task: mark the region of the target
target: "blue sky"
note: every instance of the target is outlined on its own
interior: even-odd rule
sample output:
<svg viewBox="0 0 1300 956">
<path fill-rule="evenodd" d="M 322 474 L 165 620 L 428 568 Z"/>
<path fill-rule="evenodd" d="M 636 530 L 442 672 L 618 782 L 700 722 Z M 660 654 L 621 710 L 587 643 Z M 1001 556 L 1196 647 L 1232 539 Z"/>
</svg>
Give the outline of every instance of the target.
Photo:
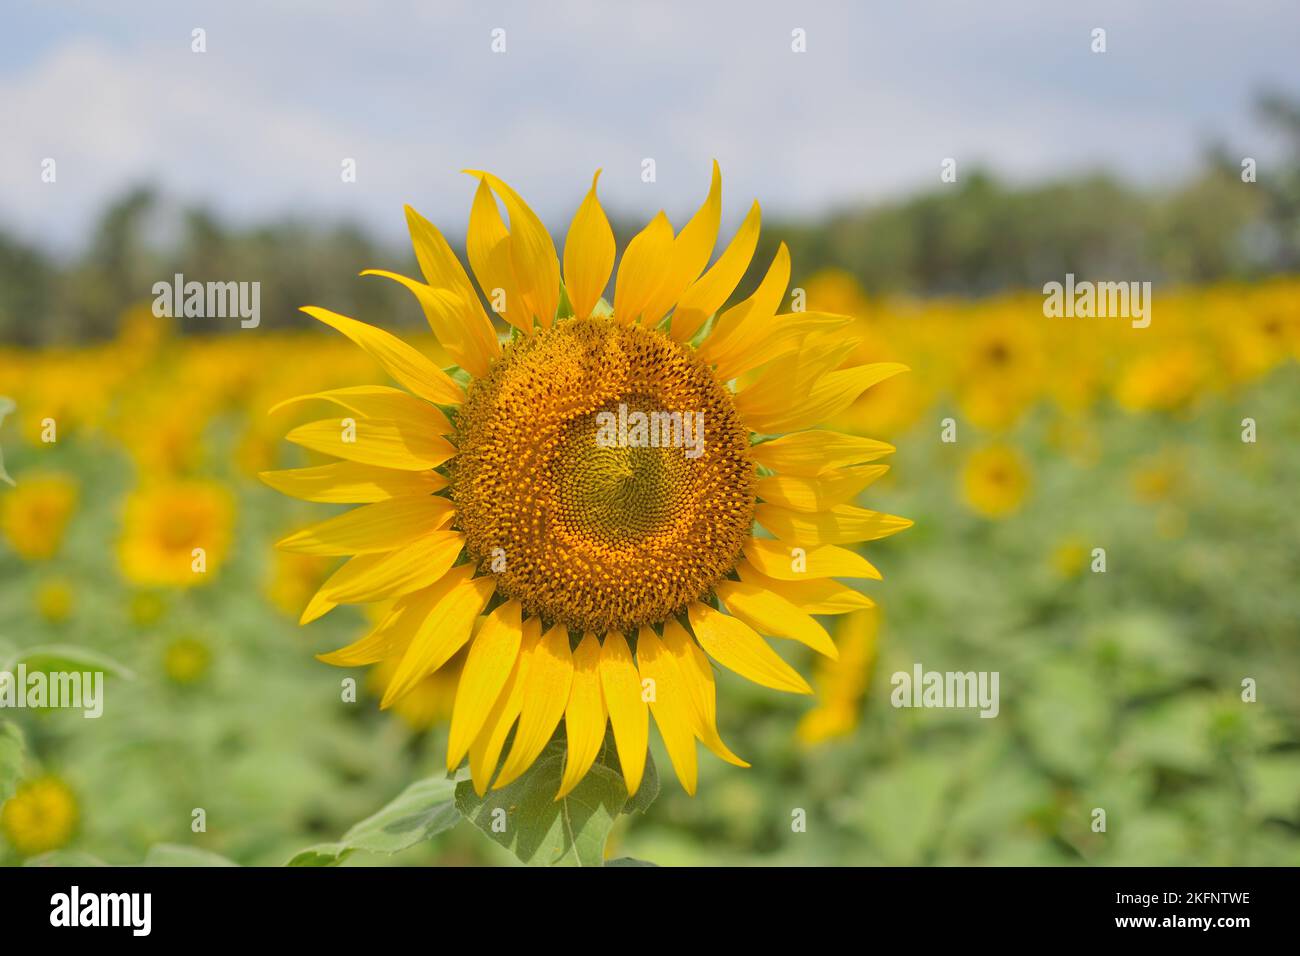
<svg viewBox="0 0 1300 956">
<path fill-rule="evenodd" d="M 0 227 L 53 248 L 75 248 L 106 199 L 133 183 L 151 183 L 184 200 L 202 200 L 241 223 L 281 215 L 355 219 L 387 239 L 403 234 L 402 202 L 410 202 L 454 235 L 463 231 L 473 187 L 461 168 L 490 168 L 514 184 L 560 234 L 598 166 L 603 199 L 615 211 L 646 218 L 661 207 L 679 224 L 706 192 L 710 158 L 722 163 L 727 218 L 734 225 L 755 196 L 774 214 L 813 215 L 841 204 L 886 197 L 937 184 L 941 160 L 955 156 L 959 172 L 983 161 L 1010 178 L 1034 180 L 1103 165 L 1140 182 L 1167 183 L 1192 168 L 1209 137 L 1221 137 L 1239 154 L 1266 158 L 1277 149 L 1249 115 L 1252 93 L 1268 85 L 1300 94 L 1300 5 L 1291 0 L 1098 2 L 1023 0 L 879 2 L 533 2 L 130 2 L 102 4 L 9 0 L 0 39 Z M 40 182 L 40 163 L 47 156 L 57 161 L 57 183 Z M 1108 53 L 1089 51 L 1092 28 L 1106 28 Z M 207 53 L 191 53 L 191 29 L 207 30 Z M 340 181 L 343 158 L 357 160 L 357 183 Z M 807 32 L 807 53 L 791 52 L 791 30 Z M 640 181 L 644 157 L 656 160 L 657 182 Z M 506 53 L 491 52 L 492 29 L 506 30 Z"/>
</svg>

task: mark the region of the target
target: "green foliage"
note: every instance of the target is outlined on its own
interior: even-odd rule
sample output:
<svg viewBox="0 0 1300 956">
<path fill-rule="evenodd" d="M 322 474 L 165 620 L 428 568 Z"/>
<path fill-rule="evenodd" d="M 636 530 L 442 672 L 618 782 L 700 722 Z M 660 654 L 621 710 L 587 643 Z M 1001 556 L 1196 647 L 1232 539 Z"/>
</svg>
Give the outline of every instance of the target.
<svg viewBox="0 0 1300 956">
<path fill-rule="evenodd" d="M 3 425 L 5 419 L 9 414 L 13 412 L 16 406 L 12 399 L 0 395 L 0 425 Z M 3 447 L 0 447 L 0 481 L 12 486 L 14 482 L 12 478 L 5 469 L 3 451 Z"/>
<path fill-rule="evenodd" d="M 294 855 L 288 862 L 288 866 L 335 866 L 356 851 L 393 854 L 427 840 L 456 825 L 460 818 L 456 805 L 456 782 L 440 776 L 415 782 L 384 808 L 349 829 L 338 842 L 313 846 Z"/>
<path fill-rule="evenodd" d="M 589 774 L 564 798 L 556 800 L 564 767 L 566 748 L 562 735 L 552 740 L 527 772 L 507 786 L 479 797 L 470 781 L 462 781 L 456 789 L 456 803 L 461 812 L 491 839 L 508 849 L 524 864 L 595 866 L 604 865 L 606 843 L 619 814 L 644 810 L 657 794 L 658 782 L 651 765 L 636 797 L 630 800 L 618 766 L 611 736 L 607 738 Z"/>
<path fill-rule="evenodd" d="M 24 665 L 29 673 L 37 671 L 99 672 L 129 680 L 135 676 L 127 667 L 106 654 L 79 645 L 67 644 L 34 645 L 12 653 L 0 660 L 0 672 L 12 672 L 20 665 Z"/>
<path fill-rule="evenodd" d="M 21 730 L 15 722 L 7 721 L 0 721 L 0 805 L 13 794 L 22 774 L 25 757 L 25 741 Z"/>
<path fill-rule="evenodd" d="M 142 865 L 148 867 L 231 867 L 239 865 L 218 854 L 198 848 L 174 844 L 157 844 L 149 849 Z"/>
</svg>

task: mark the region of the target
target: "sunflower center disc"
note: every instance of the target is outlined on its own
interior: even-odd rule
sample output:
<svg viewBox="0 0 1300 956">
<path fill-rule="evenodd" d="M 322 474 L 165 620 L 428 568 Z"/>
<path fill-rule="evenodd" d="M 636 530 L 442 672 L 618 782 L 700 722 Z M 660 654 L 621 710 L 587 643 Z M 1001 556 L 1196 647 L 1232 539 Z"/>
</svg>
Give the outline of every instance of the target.
<svg viewBox="0 0 1300 956">
<path fill-rule="evenodd" d="M 472 384 L 458 419 L 452 493 L 470 557 L 498 578 L 498 591 L 521 602 L 527 612 L 588 632 L 625 631 L 666 619 L 703 595 L 733 568 L 753 523 L 755 469 L 748 456 L 749 434 L 733 407 L 729 392 L 684 348 L 665 335 L 600 319 L 566 321 L 512 344 L 485 377 Z"/>
</svg>

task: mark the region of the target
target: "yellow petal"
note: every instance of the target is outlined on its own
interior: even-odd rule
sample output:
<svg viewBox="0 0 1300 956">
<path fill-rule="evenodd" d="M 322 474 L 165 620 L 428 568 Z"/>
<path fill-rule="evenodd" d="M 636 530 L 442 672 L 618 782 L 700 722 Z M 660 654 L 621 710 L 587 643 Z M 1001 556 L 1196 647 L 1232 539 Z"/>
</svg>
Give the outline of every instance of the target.
<svg viewBox="0 0 1300 956">
<path fill-rule="evenodd" d="M 853 551 L 833 545 L 806 547 L 794 542 L 752 538 L 743 547 L 744 554 L 757 570 L 769 577 L 790 581 L 834 577 L 881 579 L 881 574 L 870 562 Z"/>
<path fill-rule="evenodd" d="M 755 510 L 755 520 L 778 538 L 802 545 L 840 544 L 874 540 L 886 537 L 912 526 L 912 520 L 848 505 L 838 505 L 825 512 L 815 513 L 802 513 L 768 504 L 759 504 Z"/>
<path fill-rule="evenodd" d="M 778 401 L 773 391 L 779 386 L 771 381 L 758 382 L 737 394 L 735 404 L 746 424 L 754 431 L 768 433 L 800 430 L 832 418 L 849 407 L 867 388 L 909 369 L 897 363 L 874 363 L 830 372 L 817 380 L 809 391 L 792 401 L 788 380 L 781 388 L 785 405 L 773 411 L 760 413 L 755 406 L 762 401 Z"/>
<path fill-rule="evenodd" d="M 737 563 L 737 570 L 742 581 L 758 585 L 782 597 L 808 615 L 838 615 L 874 607 L 875 601 L 858 591 L 828 578 L 816 578 L 797 581 L 776 579 L 760 574 L 747 560 Z"/>
<path fill-rule="evenodd" d="M 587 633 L 573 653 L 574 672 L 565 713 L 565 722 L 568 750 L 560 787 L 556 799 L 566 796 L 585 776 L 598 754 L 604 739 L 606 719 L 606 713 L 599 675 L 600 643 L 593 634 Z"/>
<path fill-rule="evenodd" d="M 359 640 L 338 650 L 316 656 L 323 662 L 341 667 L 364 666 L 399 656 L 405 652 L 415 635 L 445 594 L 445 589 L 431 588 L 398 599 L 376 627 Z"/>
<path fill-rule="evenodd" d="M 289 398 L 272 407 L 267 414 L 272 414 L 289 405 L 312 399 L 329 401 L 365 417 L 411 422 L 420 425 L 431 425 L 438 434 L 450 434 L 453 429 L 445 414 L 436 406 L 404 391 L 386 386 L 365 385 L 330 390 Z"/>
<path fill-rule="evenodd" d="M 791 263 L 787 246 L 782 242 L 762 281 L 752 295 L 723 313 L 705 340 L 699 345 L 698 356 L 702 361 L 712 364 L 747 346 L 751 342 L 745 331 L 748 323 L 774 315 L 779 307 L 790 277 Z"/>
<path fill-rule="evenodd" d="M 735 379 L 747 372 L 787 355 L 796 353 L 810 336 L 827 333 L 844 327 L 852 321 L 850 317 L 810 312 L 775 315 L 752 313 L 744 322 L 734 327 L 734 333 L 725 340 L 725 345 L 713 357 L 717 377 L 722 380 Z"/>
<path fill-rule="evenodd" d="M 460 366 L 477 378 L 485 374 L 490 364 L 500 353 L 500 344 L 496 332 L 462 266 L 446 240 L 436 228 L 410 206 L 405 206 L 408 227 L 419 266 L 428 284 L 413 283 L 401 276 L 374 271 L 403 283 L 416 295 L 436 336 Z"/>
<path fill-rule="evenodd" d="M 828 472 L 817 478 L 777 475 L 760 478 L 755 487 L 756 496 L 768 503 L 798 511 L 808 512 L 823 511 L 837 505 L 852 501 L 867 486 L 888 471 L 887 465 L 868 465 Z"/>
<path fill-rule="evenodd" d="M 680 296 L 672 316 L 670 329 L 672 337 L 681 342 L 689 341 L 699 329 L 729 298 L 747 270 L 756 247 L 760 231 L 761 211 L 758 203 L 754 202 L 749 212 L 726 249 L 714 264 Z"/>
<path fill-rule="evenodd" d="M 567 292 L 576 318 L 587 318 L 592 314 L 608 283 L 615 259 L 616 247 L 612 229 L 596 195 L 596 187 L 600 173 L 599 169 L 593 178 L 591 189 L 577 211 L 570 226 L 564 249 L 564 279 Z"/>
<path fill-rule="evenodd" d="M 460 386 L 432 362 L 414 348 L 391 334 L 372 326 L 322 308 L 307 306 L 300 310 L 340 331 L 378 361 L 389 375 L 416 395 L 433 403 L 457 406 L 464 400 L 464 393 Z"/>
<path fill-rule="evenodd" d="M 668 312 L 691 283 L 697 279 L 707 265 L 717 238 L 721 213 L 721 176 L 719 167 L 715 159 L 713 166 L 711 185 L 705 201 L 674 239 L 660 284 L 643 309 L 642 323 L 653 326 Z"/>
<path fill-rule="evenodd" d="M 339 604 L 328 598 L 325 589 L 337 583 L 348 579 L 353 576 L 365 573 L 385 558 L 388 553 L 381 552 L 355 555 L 336 569 L 325 581 L 309 601 L 299 620 L 299 625 L 305 625 L 321 617 Z"/>
<path fill-rule="evenodd" d="M 725 580 L 715 586 L 716 593 L 733 615 L 761 634 L 793 639 L 832 659 L 838 659 L 838 653 L 827 631 L 810 616 L 780 596 L 753 583 Z"/>
<path fill-rule="evenodd" d="M 335 604 L 367 603 L 405 594 L 430 586 L 450 570 L 463 549 L 465 538 L 459 531 L 435 531 L 383 556 L 377 561 L 350 574 L 332 577 L 321 589 L 322 595 Z"/>
<path fill-rule="evenodd" d="M 648 682 L 651 689 L 650 708 L 676 774 L 684 790 L 692 796 L 696 792 L 698 767 L 692 720 L 692 705 L 688 688 L 659 639 L 649 627 L 642 627 L 637 636 L 637 659 L 642 682 Z"/>
<path fill-rule="evenodd" d="M 482 177 L 501 198 L 509 216 L 509 249 L 516 287 L 523 297 L 528 314 L 536 318 L 542 328 L 549 328 L 554 322 L 559 298 L 560 272 L 556 251 L 550 234 L 540 219 L 511 187 L 493 174 L 467 169 L 470 174 Z"/>
<path fill-rule="evenodd" d="M 454 447 L 437 433 L 434 427 L 390 420 L 365 418 L 358 420 L 333 419 L 311 422 L 290 430 L 285 439 L 315 451 L 354 462 L 406 471 L 427 471 L 445 462 L 456 454 Z"/>
<path fill-rule="evenodd" d="M 500 355 L 500 344 L 495 331 L 483 310 L 476 292 L 468 291 L 465 298 L 444 288 L 435 288 L 412 278 L 386 270 L 365 269 L 359 275 L 383 277 L 399 283 L 414 295 L 439 342 L 458 366 L 467 370 L 476 378 L 485 374 L 492 360 Z"/>
<path fill-rule="evenodd" d="M 475 621 L 495 589 L 495 579 L 490 577 L 472 578 L 473 566 L 467 564 L 455 567 L 429 589 L 436 593 L 438 600 L 413 636 L 381 701 L 381 708 L 386 709 L 412 689 L 421 679 L 439 668 L 467 642 Z"/>
<path fill-rule="evenodd" d="M 530 655 L 518 726 L 511 749 L 494 788 L 506 786 L 531 766 L 544 749 L 565 713 L 573 676 L 573 660 L 566 626 L 557 624 L 549 630 Z"/>
<path fill-rule="evenodd" d="M 711 666 L 707 658 L 684 628 L 673 618 L 665 622 L 662 643 L 668 655 L 672 658 L 689 693 L 692 707 L 692 724 L 695 735 L 716 755 L 735 766 L 746 767 L 751 766 L 732 752 L 722 740 L 717 730 L 716 707 L 716 686 Z"/>
<path fill-rule="evenodd" d="M 673 229 L 665 214 L 661 210 L 644 229 L 630 240 L 619 265 L 615 286 L 614 319 L 623 324 L 635 324 L 640 321 L 643 310 L 661 282 L 673 242 Z"/>
<path fill-rule="evenodd" d="M 459 681 L 452 715 L 447 754 L 447 770 L 454 770 L 465 756 L 514 668 L 522 637 L 522 610 L 518 601 L 508 600 L 491 613 L 472 643 Z"/>
<path fill-rule="evenodd" d="M 696 637 L 703 649 L 714 659 L 724 666 L 754 682 L 773 689 L 796 693 L 811 694 L 812 690 L 804 679 L 778 655 L 745 623 L 697 601 L 688 608 L 689 619 Z"/>
<path fill-rule="evenodd" d="M 375 276 L 392 280 L 414 295 L 438 342 L 454 362 L 477 378 L 486 375 L 490 362 L 500 354 L 500 342 L 475 293 L 471 293 L 471 306 L 467 307 L 459 295 L 445 289 L 435 289 L 414 278 L 384 269 L 361 269 L 362 276 Z M 476 319 L 467 327 L 467 317 L 475 314 L 486 323 L 486 337 L 471 330 L 478 328 Z"/>
<path fill-rule="evenodd" d="M 433 496 L 390 499 L 362 506 L 302 529 L 277 542 L 277 547 L 287 551 L 321 555 L 349 555 L 393 550 L 445 525 L 455 513 L 450 499 Z"/>
<path fill-rule="evenodd" d="M 313 502 L 358 504 L 375 502 L 397 497 L 429 495 L 446 486 L 448 480 L 434 471 L 400 471 L 345 461 L 325 465 L 298 469 L 260 472 L 258 478 L 270 487 L 289 496 Z"/>
<path fill-rule="evenodd" d="M 814 477 L 839 468 L 873 461 L 895 451 L 895 447 L 885 442 L 823 430 L 813 430 L 790 434 L 754 445 L 750 449 L 751 458 L 757 463 L 780 474 Z"/>
<path fill-rule="evenodd" d="M 516 284 L 511 256 L 510 238 L 499 209 L 486 180 L 481 179 L 472 204 L 466 247 L 468 257 L 478 283 L 490 305 L 506 321 L 527 334 L 532 334 L 533 324 L 522 295 Z"/>
<path fill-rule="evenodd" d="M 821 378 L 841 368 L 861 343 L 855 336 L 841 333 L 832 335 L 816 334 L 809 336 L 799 349 L 768 364 L 756 375 L 748 379 L 737 394 L 739 403 L 750 416 L 772 416 L 789 410 L 792 395 L 808 396 Z"/>
<path fill-rule="evenodd" d="M 480 797 L 486 793 L 508 735 L 521 711 L 528 672 L 541 636 L 541 621 L 535 617 L 524 621 L 521 648 L 514 667 L 505 685 L 484 722 L 484 726 L 470 747 L 469 760 L 473 786 Z"/>
<path fill-rule="evenodd" d="M 649 715 L 635 663 L 625 638 L 621 633 L 611 632 L 606 635 L 601 650 L 600 665 L 600 678 L 606 707 L 612 727 L 619 759 L 628 793 L 635 795 L 642 781 L 647 756 Z"/>
</svg>

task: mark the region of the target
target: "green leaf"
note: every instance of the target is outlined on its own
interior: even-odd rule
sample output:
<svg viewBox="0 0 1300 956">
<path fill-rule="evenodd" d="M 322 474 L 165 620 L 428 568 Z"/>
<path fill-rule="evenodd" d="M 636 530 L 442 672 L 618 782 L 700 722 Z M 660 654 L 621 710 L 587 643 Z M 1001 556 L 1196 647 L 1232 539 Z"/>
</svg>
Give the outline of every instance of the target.
<svg viewBox="0 0 1300 956">
<path fill-rule="evenodd" d="M 32 857 L 24 861 L 23 865 L 27 867 L 78 867 L 106 867 L 110 864 L 90 854 L 82 851 L 62 849 L 56 850 Z"/>
<path fill-rule="evenodd" d="M 561 282 L 560 289 L 560 296 L 557 306 L 555 321 L 567 318 L 572 318 L 574 315 L 574 308 L 568 295 L 566 286 Z"/>
<path fill-rule="evenodd" d="M 604 864 L 608 867 L 657 867 L 658 864 L 630 857 L 623 857 L 609 860 Z"/>
<path fill-rule="evenodd" d="M 25 742 L 20 728 L 12 721 L 0 722 L 0 804 L 12 796 L 21 777 L 25 755 Z"/>
<path fill-rule="evenodd" d="M 11 398 L 0 396 L 0 425 L 2 425 L 5 417 L 13 411 L 17 407 Z M 4 466 L 3 449 L 0 447 L 0 480 L 12 486 L 15 484 L 14 480 L 9 476 Z"/>
<path fill-rule="evenodd" d="M 1289 753 L 1262 756 L 1255 762 L 1251 776 L 1251 806 L 1260 816 L 1291 820 L 1300 819 L 1300 759 Z"/>
<path fill-rule="evenodd" d="M 556 800 L 567 751 L 563 736 L 556 735 L 529 770 L 509 785 L 480 797 L 468 781 L 456 787 L 456 803 L 459 810 L 494 841 L 513 852 L 524 864 L 599 866 L 604 865 L 604 848 L 615 820 L 630 801 L 621 775 L 612 765 L 615 761 L 609 737 L 588 774 L 564 799 Z"/>
<path fill-rule="evenodd" d="M 645 813 L 658 796 L 660 792 L 660 783 L 655 762 L 652 754 L 647 747 L 646 762 L 641 783 L 636 793 L 628 799 L 621 812 L 625 814 L 638 813 Z M 613 747 L 608 749 L 614 754 Z"/>
<path fill-rule="evenodd" d="M 399 852 L 453 827 L 460 819 L 455 800 L 456 782 L 440 776 L 415 782 L 381 810 L 350 828 L 338 842 L 314 845 L 299 852 L 287 862 L 288 866 L 335 866 L 356 850 L 390 854 Z"/>
<path fill-rule="evenodd" d="M 152 846 L 148 851 L 142 865 L 148 867 L 234 867 L 239 865 L 218 854 L 198 848 L 175 844 L 162 843 Z"/>
<path fill-rule="evenodd" d="M 123 664 L 106 655 L 77 645 L 51 644 L 23 648 L 10 654 L 8 659 L 0 663 L 0 671 L 13 673 L 20 664 L 25 665 L 28 671 L 99 671 L 129 680 L 135 677 L 134 673 Z"/>
<path fill-rule="evenodd" d="M 351 854 L 352 850 L 341 843 L 316 844 L 298 852 L 285 863 L 287 867 L 327 867 L 339 864 Z"/>
</svg>

